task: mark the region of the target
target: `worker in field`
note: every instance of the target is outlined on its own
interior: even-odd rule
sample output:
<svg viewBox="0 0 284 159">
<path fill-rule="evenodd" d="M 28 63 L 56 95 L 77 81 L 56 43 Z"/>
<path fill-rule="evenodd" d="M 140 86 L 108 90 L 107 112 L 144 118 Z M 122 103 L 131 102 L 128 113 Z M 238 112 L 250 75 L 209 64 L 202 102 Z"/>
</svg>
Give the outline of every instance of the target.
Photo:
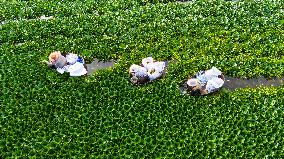
<svg viewBox="0 0 284 159">
<path fill-rule="evenodd" d="M 58 72 L 62 74 L 65 72 L 71 73 L 70 74 L 70 76 L 79 76 L 86 75 L 87 73 L 87 68 L 85 64 L 84 59 L 75 54 L 69 53 L 65 55 L 61 54 L 61 52 L 57 51 L 53 52 L 49 55 L 49 62 L 47 62 L 48 66 L 52 68 L 57 70 Z"/>
<path fill-rule="evenodd" d="M 224 83 L 224 76 L 221 71 L 216 68 L 217 67 L 212 67 L 211 69 L 199 72 L 187 80 L 185 85 L 189 94 L 194 95 L 205 95 L 213 93 L 219 91 L 222 87 Z"/>
<path fill-rule="evenodd" d="M 140 85 L 150 82 L 162 77 L 165 74 L 166 62 L 162 61 L 162 62 L 153 61 L 155 60 L 151 57 L 147 57 L 147 58 L 142 59 L 142 63 L 141 65 L 137 65 L 135 64 L 131 65 L 129 69 L 129 73 L 131 76 L 131 81 L 133 84 Z"/>
</svg>

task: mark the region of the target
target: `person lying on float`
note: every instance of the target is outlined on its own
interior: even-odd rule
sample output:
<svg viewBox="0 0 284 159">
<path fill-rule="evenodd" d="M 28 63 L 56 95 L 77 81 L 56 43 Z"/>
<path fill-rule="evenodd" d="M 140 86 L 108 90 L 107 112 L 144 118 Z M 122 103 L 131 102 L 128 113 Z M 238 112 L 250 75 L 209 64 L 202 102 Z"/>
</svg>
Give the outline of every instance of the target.
<svg viewBox="0 0 284 159">
<path fill-rule="evenodd" d="M 47 63 L 49 67 L 50 67 L 57 70 L 60 74 L 63 74 L 65 72 L 69 72 L 70 74 L 70 76 L 79 76 L 86 75 L 87 73 L 87 68 L 85 64 L 84 59 L 75 54 L 69 53 L 65 55 L 62 55 L 60 51 L 54 51 L 56 52 L 52 52 L 49 56 L 49 62 Z"/>
<path fill-rule="evenodd" d="M 191 95 L 206 95 L 217 91 L 223 86 L 224 82 L 224 76 L 221 71 L 216 68 L 217 67 L 213 67 L 210 69 L 205 71 L 201 71 L 199 72 L 191 78 L 187 80 L 186 84 L 187 84 L 189 90 Z"/>
<path fill-rule="evenodd" d="M 153 58 L 152 57 L 149 57 L 142 59 L 142 66 L 134 64 L 130 66 L 129 72 L 132 77 L 131 78 L 131 82 L 134 84 L 138 84 L 138 85 L 153 81 L 161 77 L 164 73 L 166 64 L 164 63 L 166 62 L 155 62 Z"/>
</svg>

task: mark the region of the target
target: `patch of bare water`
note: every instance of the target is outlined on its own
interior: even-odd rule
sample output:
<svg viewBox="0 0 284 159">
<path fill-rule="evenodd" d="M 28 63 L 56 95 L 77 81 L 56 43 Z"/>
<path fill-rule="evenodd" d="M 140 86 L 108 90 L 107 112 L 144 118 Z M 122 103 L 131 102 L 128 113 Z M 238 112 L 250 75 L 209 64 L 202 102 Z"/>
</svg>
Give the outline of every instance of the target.
<svg viewBox="0 0 284 159">
<path fill-rule="evenodd" d="M 54 17 L 52 16 L 47 16 L 43 15 L 41 16 L 37 19 L 43 20 L 47 20 L 54 19 Z"/>
<path fill-rule="evenodd" d="M 262 86 L 269 87 L 275 86 L 274 87 L 280 86 L 284 84 L 284 77 L 280 78 L 267 79 L 264 77 L 255 78 L 249 79 L 245 79 L 230 77 L 226 76 L 228 77 L 225 77 L 225 82 L 223 86 L 223 88 L 227 89 L 232 91 L 239 88 L 254 88 Z"/>
<path fill-rule="evenodd" d="M 17 23 L 22 21 L 26 21 L 41 20 L 50 20 L 55 18 L 52 16 L 47 16 L 43 15 L 39 17 L 34 19 L 18 19 L 8 20 L 0 21 L 0 25 L 3 25 L 10 22 L 16 22 Z"/>
<path fill-rule="evenodd" d="M 15 43 L 15 46 L 21 46 L 25 44 L 26 43 Z"/>
<path fill-rule="evenodd" d="M 98 70 L 109 68 L 113 66 L 115 65 L 113 64 L 117 63 L 113 60 L 109 61 L 103 61 L 95 58 L 93 62 L 89 64 L 85 64 L 87 65 L 87 72 L 88 70 L 87 74 L 89 75 L 97 71 Z"/>
<path fill-rule="evenodd" d="M 186 3 L 184 4 L 189 3 L 195 1 L 193 0 L 177 0 L 178 3 Z M 225 0 L 225 1 L 238 2 L 241 0 Z"/>
<path fill-rule="evenodd" d="M 181 4 L 185 4 L 193 2 L 192 0 L 177 0 L 176 2 Z"/>
</svg>

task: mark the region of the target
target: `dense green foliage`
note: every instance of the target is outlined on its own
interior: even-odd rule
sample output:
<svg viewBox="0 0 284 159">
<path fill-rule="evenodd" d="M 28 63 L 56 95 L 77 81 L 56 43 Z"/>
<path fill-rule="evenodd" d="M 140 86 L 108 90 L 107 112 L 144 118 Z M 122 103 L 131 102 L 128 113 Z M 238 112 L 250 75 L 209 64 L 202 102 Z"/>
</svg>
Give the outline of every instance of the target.
<svg viewBox="0 0 284 159">
<path fill-rule="evenodd" d="M 230 158 L 241 157 L 246 158 L 283 157 L 284 87 L 248 89 L 239 89 L 233 92 L 223 90 L 214 96 L 196 97 L 180 95 L 179 86 L 185 78 L 201 69 L 207 69 L 215 65 L 227 75 L 238 77 L 280 77 L 284 76 L 283 65 L 283 44 L 284 40 L 283 27 L 284 15 L 283 2 L 266 0 L 254 2 L 248 1 L 233 2 L 229 1 L 195 1 L 186 3 L 170 1 L 124 0 L 46 1 L 8 1 L 1 1 L 0 20 L 0 92 L 0 158 L 28 157 L 43 158 L 98 158 L 166 158 L 170 157 L 199 158 Z M 98 71 L 93 76 L 70 78 L 67 74 L 61 75 L 47 68 L 42 61 L 54 50 L 78 53 L 89 61 L 94 57 L 104 59 L 120 59 L 114 68 Z M 131 86 L 127 70 L 132 63 L 139 63 L 141 58 L 151 55 L 156 59 L 176 61 L 168 66 L 168 74 L 165 78 L 143 87 Z M 37 19 L 42 15 L 53 16 L 55 19 L 45 20 Z"/>
</svg>

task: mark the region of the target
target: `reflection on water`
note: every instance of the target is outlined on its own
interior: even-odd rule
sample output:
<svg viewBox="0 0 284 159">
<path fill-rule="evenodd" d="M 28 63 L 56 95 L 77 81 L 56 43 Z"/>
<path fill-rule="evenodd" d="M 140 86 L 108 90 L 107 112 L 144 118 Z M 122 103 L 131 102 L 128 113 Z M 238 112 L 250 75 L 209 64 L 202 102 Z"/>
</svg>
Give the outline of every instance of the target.
<svg viewBox="0 0 284 159">
<path fill-rule="evenodd" d="M 116 61 L 110 60 L 112 61 L 102 61 L 98 59 L 94 59 L 94 61 L 90 64 L 86 64 L 87 66 L 87 72 L 88 70 L 87 74 L 89 75 L 93 73 L 98 70 L 108 68 L 114 66 L 115 62 Z"/>
</svg>

